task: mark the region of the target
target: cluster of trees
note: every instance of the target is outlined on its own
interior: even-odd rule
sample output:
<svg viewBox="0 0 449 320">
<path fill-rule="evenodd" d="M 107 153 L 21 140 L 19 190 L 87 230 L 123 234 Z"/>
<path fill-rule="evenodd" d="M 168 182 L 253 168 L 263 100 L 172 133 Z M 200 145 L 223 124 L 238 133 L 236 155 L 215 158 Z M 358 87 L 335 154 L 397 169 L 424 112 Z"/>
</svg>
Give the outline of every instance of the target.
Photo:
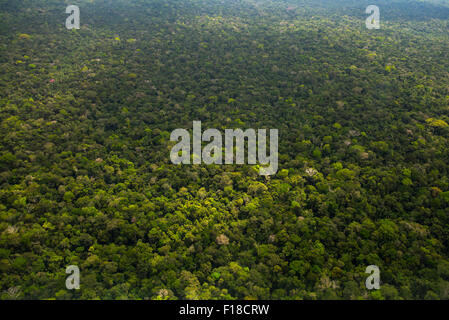
<svg viewBox="0 0 449 320">
<path fill-rule="evenodd" d="M 427 2 L 385 2 L 389 13 L 378 31 L 364 29 L 364 4 L 340 0 L 350 11 L 338 11 L 328 2 L 268 1 L 156 0 L 78 1 L 81 12 L 81 30 L 66 30 L 64 7 L 58 0 L 36 1 L 0 1 L 0 145 L 0 299 L 444 299 L 449 298 L 449 60 L 448 7 Z M 279 172 L 273 177 L 261 177 L 256 165 L 173 165 L 170 161 L 170 132 L 176 128 L 191 128 L 192 120 L 201 120 L 204 128 L 277 128 L 279 132 Z M 365 267 L 374 264 L 381 270 L 381 290 L 370 291 L 365 288 Z M 67 265 L 78 265 L 81 272 L 81 290 L 69 291 L 65 287 Z"/>
</svg>

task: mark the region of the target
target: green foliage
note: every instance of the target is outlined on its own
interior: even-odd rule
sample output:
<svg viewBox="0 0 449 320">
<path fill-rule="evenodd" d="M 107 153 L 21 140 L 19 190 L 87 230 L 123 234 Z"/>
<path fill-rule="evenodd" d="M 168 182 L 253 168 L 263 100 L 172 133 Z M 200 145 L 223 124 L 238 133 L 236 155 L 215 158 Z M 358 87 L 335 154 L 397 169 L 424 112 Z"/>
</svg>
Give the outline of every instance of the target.
<svg viewBox="0 0 449 320">
<path fill-rule="evenodd" d="M 423 3 L 410 9 L 404 1 L 383 1 L 382 29 L 375 33 L 362 28 L 361 2 L 343 1 L 305 2 L 300 7 L 290 1 L 120 0 L 106 2 L 81 0 L 81 30 L 66 31 L 61 19 L 61 2 L 37 0 L 22 8 L 13 1 L 1 1 L 0 43 L 0 299 L 449 299 L 449 166 L 448 93 L 449 47 L 447 6 Z M 170 132 L 176 128 L 190 129 L 193 120 L 201 120 L 203 128 L 275 128 L 279 130 L 279 172 L 274 176 L 260 177 L 256 165 L 173 165 L 170 161 Z M 74 264 L 81 268 L 81 291 L 65 290 L 65 267 Z M 381 269 L 381 290 L 367 291 L 365 268 L 374 263 Z"/>
</svg>

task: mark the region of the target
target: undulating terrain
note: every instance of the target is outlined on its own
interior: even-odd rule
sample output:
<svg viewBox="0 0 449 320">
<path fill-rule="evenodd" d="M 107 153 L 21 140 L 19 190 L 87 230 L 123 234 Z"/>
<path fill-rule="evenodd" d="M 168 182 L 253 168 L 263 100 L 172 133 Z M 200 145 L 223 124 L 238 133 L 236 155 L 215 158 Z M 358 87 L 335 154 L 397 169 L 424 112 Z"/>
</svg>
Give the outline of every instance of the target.
<svg viewBox="0 0 449 320">
<path fill-rule="evenodd" d="M 449 299 L 449 1 L 213 0 L 13 0 L 0 0 L 0 299 Z M 260 177 L 257 165 L 172 165 L 170 133 L 178 127 L 191 130 L 194 119 L 202 121 L 203 128 L 279 129 L 279 169 L 276 175 Z M 375 3 L 381 11 L 381 29 L 367 30 L 365 8 Z M 380 267 L 381 290 L 367 290 L 365 268 L 371 264 Z M 67 290 L 65 284 L 67 265 L 79 265 L 81 290 Z M 65 8 L 72 4 L 80 7 L 81 29 L 67 30 Z"/>
</svg>

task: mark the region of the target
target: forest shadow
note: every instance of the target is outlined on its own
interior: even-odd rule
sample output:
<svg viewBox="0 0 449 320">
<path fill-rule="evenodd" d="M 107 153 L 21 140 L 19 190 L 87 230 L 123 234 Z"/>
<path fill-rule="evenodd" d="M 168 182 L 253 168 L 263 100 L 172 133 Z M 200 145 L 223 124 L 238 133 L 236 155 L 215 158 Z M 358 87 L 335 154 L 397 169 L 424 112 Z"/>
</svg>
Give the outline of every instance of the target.
<svg viewBox="0 0 449 320">
<path fill-rule="evenodd" d="M 335 13 L 338 13 L 343 15 L 360 16 L 360 11 L 365 12 L 365 8 L 371 5 L 376 5 L 380 8 L 382 19 L 388 21 L 398 21 L 402 20 L 415 21 L 426 21 L 434 19 L 449 19 L 449 1 L 447 5 L 435 3 L 416 1 L 407 1 L 403 0 L 395 1 L 380 0 L 376 1 L 368 0 L 345 0 L 336 2 L 331 0 L 306 0 L 299 3 L 296 1 L 288 0 L 285 1 L 286 5 L 297 6 L 306 9 L 307 7 L 318 8 L 325 10 L 331 10 Z"/>
</svg>

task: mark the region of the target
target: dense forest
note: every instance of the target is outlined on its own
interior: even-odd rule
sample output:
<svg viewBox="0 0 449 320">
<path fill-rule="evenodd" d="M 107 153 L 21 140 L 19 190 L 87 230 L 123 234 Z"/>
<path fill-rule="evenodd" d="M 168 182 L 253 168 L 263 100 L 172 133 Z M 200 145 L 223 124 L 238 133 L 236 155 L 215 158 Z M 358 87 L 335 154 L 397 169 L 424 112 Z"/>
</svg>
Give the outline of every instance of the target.
<svg viewBox="0 0 449 320">
<path fill-rule="evenodd" d="M 0 299 L 449 299 L 449 1 L 259 0 L 0 0 Z M 279 169 L 276 175 L 260 176 L 257 165 L 175 165 L 170 162 L 170 132 L 177 128 L 191 129 L 194 120 L 202 121 L 203 128 L 275 128 L 279 130 Z M 376 265 L 380 268 L 381 289 L 369 291 L 365 286 L 366 266 Z M 381 28 L 370 30 L 365 27 L 367 5 L 376 4 L 381 10 Z M 67 265 L 79 265 L 81 290 L 68 290 L 65 284 Z M 67 5 L 79 5 L 81 28 L 69 30 L 65 27 Z"/>
</svg>

